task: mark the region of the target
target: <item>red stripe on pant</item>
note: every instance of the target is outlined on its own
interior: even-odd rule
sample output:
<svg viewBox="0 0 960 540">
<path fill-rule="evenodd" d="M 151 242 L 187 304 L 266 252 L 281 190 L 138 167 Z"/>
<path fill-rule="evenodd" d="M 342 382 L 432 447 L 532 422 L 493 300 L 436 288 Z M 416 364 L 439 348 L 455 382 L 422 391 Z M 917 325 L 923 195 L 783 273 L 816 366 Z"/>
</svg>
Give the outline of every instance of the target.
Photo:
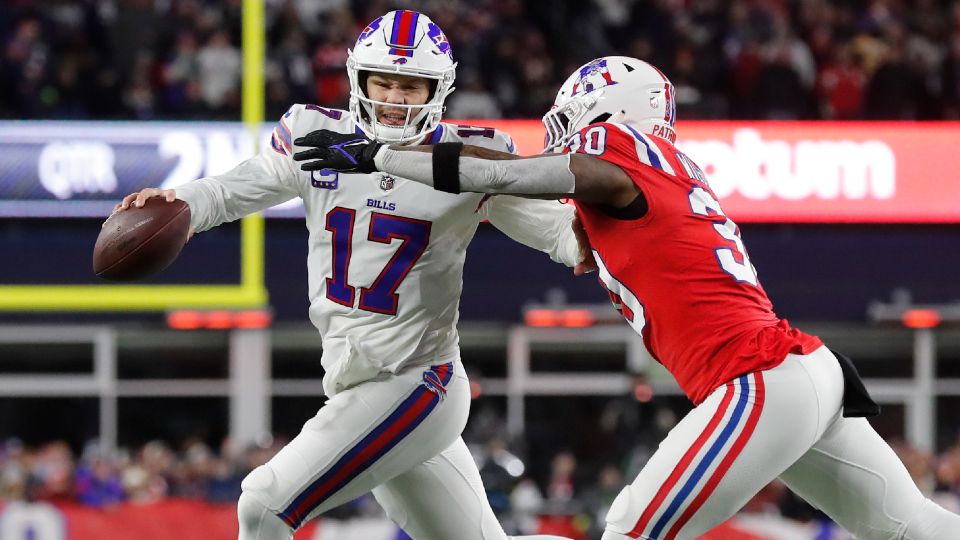
<svg viewBox="0 0 960 540">
<path fill-rule="evenodd" d="M 648 526 L 650 521 L 689 466 L 697 454 L 714 433 L 722 420 L 732 400 L 735 391 L 733 381 L 727 383 L 725 393 L 717 410 L 706 427 L 701 433 L 692 446 L 688 449 L 670 475 L 658 491 L 653 500 L 648 504 L 634 528 L 626 535 L 632 538 L 638 538 Z"/>
<path fill-rule="evenodd" d="M 666 540 L 673 539 L 713 492 L 719 483 L 742 451 L 754 431 L 762 412 L 765 396 L 762 372 L 753 372 L 755 394 L 753 408 L 747 421 L 742 431 L 711 477 L 686 509 L 677 520 L 666 536 Z"/>
<path fill-rule="evenodd" d="M 330 489 L 351 473 L 356 467 L 362 464 L 392 439 L 427 407 L 430 401 L 434 399 L 436 395 L 425 391 L 409 409 L 375 440 L 344 465 L 341 470 L 331 477 L 314 491 L 310 496 L 303 500 L 292 515 L 297 519 L 303 517 L 313 506 L 317 502 L 327 495 Z"/>
</svg>

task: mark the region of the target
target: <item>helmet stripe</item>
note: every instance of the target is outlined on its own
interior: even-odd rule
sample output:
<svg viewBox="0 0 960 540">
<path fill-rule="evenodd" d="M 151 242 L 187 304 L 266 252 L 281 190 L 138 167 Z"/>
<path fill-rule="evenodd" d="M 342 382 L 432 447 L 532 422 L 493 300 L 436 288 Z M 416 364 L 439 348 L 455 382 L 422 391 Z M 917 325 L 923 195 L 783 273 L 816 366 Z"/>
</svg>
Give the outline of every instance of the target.
<svg viewBox="0 0 960 540">
<path fill-rule="evenodd" d="M 414 43 L 416 25 L 419 17 L 419 13 L 414 11 L 405 10 L 397 12 L 394 19 L 394 23 L 391 36 L 390 45 L 397 47 L 412 47 Z"/>
</svg>

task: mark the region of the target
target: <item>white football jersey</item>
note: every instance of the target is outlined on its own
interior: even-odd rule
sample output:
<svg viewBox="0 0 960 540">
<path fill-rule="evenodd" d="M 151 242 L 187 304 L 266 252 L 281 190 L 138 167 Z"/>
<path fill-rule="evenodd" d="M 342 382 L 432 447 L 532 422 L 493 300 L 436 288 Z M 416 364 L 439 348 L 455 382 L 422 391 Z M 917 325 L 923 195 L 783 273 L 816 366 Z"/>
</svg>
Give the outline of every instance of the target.
<svg viewBox="0 0 960 540">
<path fill-rule="evenodd" d="M 292 158 L 294 139 L 321 128 L 349 134 L 358 131 L 348 112 L 300 104 L 293 106 L 279 121 L 269 146 L 225 174 L 200 179 L 176 188 L 177 196 L 190 204 L 192 228 L 199 232 L 298 197 L 303 199 L 309 236 L 308 268 L 310 319 L 322 335 L 325 392 L 329 395 L 386 372 L 393 373 L 410 365 L 443 363 L 458 355 L 457 323 L 465 250 L 481 220 L 487 219 L 514 239 L 549 254 L 553 260 L 572 266 L 578 262 L 578 247 L 570 225 L 574 211 L 572 205 L 500 195 L 486 201 L 482 193 L 447 194 L 416 182 L 377 173 L 303 172 Z M 510 136 L 496 130 L 441 123 L 424 143 L 460 141 L 501 151 L 514 152 Z"/>
</svg>

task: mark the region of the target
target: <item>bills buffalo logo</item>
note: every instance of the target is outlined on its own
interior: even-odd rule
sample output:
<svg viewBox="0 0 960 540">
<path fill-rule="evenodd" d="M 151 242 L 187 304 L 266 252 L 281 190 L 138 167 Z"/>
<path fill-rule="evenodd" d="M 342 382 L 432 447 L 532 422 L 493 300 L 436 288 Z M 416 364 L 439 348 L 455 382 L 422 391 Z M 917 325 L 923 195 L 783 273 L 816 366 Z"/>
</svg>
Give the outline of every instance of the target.
<svg viewBox="0 0 960 540">
<path fill-rule="evenodd" d="M 362 31 L 357 40 L 357 44 L 361 43 L 370 37 L 380 26 L 383 17 L 381 16 L 373 21 Z"/>
<path fill-rule="evenodd" d="M 406 57 L 400 57 L 395 59 L 391 62 L 394 64 L 406 64 L 408 60 L 407 59 Z"/>
<path fill-rule="evenodd" d="M 431 370 L 428 370 L 423 373 L 423 378 L 424 386 L 430 391 L 438 395 L 441 401 L 445 396 L 447 391 L 437 373 Z"/>
<path fill-rule="evenodd" d="M 582 91 L 588 93 L 596 89 L 617 84 L 612 78 L 610 74 L 606 59 L 597 59 L 582 67 L 579 71 L 577 80 L 574 84 L 571 92 L 571 96 L 575 96 Z"/>
<path fill-rule="evenodd" d="M 440 52 L 448 56 L 453 60 L 453 55 L 451 46 L 445 35 L 436 24 L 430 22 L 428 25 L 427 35 L 436 46 Z"/>
</svg>

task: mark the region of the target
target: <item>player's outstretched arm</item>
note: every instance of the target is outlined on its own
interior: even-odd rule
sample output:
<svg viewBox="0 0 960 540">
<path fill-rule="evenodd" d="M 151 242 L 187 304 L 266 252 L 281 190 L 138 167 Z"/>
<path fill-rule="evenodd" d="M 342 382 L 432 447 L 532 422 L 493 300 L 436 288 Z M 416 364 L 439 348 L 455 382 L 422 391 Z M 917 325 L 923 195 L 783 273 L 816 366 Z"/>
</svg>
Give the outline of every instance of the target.
<svg viewBox="0 0 960 540">
<path fill-rule="evenodd" d="M 366 172 L 381 171 L 429 185 L 438 190 L 455 193 L 463 192 L 500 193 L 545 198 L 571 198 L 590 203 L 610 205 L 617 208 L 625 207 L 635 200 L 641 191 L 619 166 L 595 157 L 581 154 L 550 154 L 519 158 L 511 154 L 459 143 L 443 143 L 431 146 L 388 146 L 353 135 L 344 135 L 322 130 L 297 140 L 295 144 L 312 148 L 294 154 L 294 160 L 307 162 L 300 167 L 304 170 L 332 169 L 345 172 L 358 171 Z"/>
</svg>

